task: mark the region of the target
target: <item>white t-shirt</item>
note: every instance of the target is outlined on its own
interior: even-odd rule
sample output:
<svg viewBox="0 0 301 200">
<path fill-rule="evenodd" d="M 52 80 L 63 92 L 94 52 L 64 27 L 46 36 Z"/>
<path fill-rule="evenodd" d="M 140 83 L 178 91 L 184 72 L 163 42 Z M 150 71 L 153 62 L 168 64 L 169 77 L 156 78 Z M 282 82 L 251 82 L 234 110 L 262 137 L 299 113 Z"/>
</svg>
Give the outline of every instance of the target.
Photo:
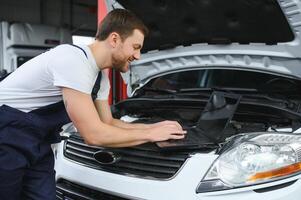
<svg viewBox="0 0 301 200">
<path fill-rule="evenodd" d="M 58 102 L 62 100 L 62 92 L 61 87 L 67 87 L 87 94 L 91 94 L 94 85 L 99 71 L 91 51 L 88 46 L 79 46 L 87 53 L 87 58 L 82 50 L 74 46 L 65 44 L 66 45 L 60 45 L 32 59 L 21 66 L 0 83 L 0 106 L 4 104 L 22 111 L 27 112 Z M 110 84 L 107 73 L 102 71 L 102 77 L 100 85 L 100 89 L 97 95 L 97 99 L 102 100 L 108 99 Z"/>
</svg>

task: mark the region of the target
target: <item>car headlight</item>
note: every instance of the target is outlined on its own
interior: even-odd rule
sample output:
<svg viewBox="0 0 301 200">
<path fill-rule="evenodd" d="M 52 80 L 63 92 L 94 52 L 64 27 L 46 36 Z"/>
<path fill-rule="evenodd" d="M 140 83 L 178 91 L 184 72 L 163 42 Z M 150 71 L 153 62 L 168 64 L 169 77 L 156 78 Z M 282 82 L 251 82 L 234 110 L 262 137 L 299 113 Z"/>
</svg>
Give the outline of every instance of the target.
<svg viewBox="0 0 301 200">
<path fill-rule="evenodd" d="M 197 188 L 197 193 L 205 192 L 216 191 L 234 188 L 273 181 L 291 176 L 301 172 L 301 135 L 297 135 L 280 133 L 250 133 L 235 139 L 231 146 L 220 155 L 213 164 Z"/>
</svg>

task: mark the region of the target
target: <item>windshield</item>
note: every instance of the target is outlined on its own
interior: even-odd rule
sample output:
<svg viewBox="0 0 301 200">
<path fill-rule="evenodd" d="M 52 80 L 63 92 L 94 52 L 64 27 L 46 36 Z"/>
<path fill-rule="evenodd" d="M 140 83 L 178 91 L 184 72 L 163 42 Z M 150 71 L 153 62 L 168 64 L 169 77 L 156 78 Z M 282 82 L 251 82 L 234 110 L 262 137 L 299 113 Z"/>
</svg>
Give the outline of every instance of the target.
<svg viewBox="0 0 301 200">
<path fill-rule="evenodd" d="M 183 90 L 187 89 L 218 88 L 229 88 L 254 89 L 257 91 L 285 92 L 292 91 L 298 91 L 301 87 L 301 81 L 270 74 L 250 71 L 235 70 L 223 69 L 203 69 L 199 70 L 194 70 L 174 73 L 165 75 L 154 79 L 147 83 L 144 87 L 149 88 L 165 90 Z"/>
</svg>

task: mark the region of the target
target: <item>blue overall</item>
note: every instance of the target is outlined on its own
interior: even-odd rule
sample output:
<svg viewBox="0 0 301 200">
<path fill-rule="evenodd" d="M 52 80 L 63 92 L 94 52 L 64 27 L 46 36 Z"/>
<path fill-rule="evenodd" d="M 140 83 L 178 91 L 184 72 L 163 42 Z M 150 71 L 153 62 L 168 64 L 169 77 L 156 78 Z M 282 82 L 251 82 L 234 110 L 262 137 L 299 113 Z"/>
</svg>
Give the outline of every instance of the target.
<svg viewBox="0 0 301 200">
<path fill-rule="evenodd" d="M 6 105 L 0 106 L 0 200 L 15 200 L 19 199 L 48 200 L 55 200 L 55 182 L 54 159 L 53 153 L 51 147 L 51 143 L 56 143 L 61 141 L 59 133 L 63 125 L 70 122 L 70 120 L 65 109 L 64 103 L 62 101 L 26 113 Z M 92 98 L 95 99 L 100 86 L 101 71 L 98 76 L 92 92 Z"/>
</svg>

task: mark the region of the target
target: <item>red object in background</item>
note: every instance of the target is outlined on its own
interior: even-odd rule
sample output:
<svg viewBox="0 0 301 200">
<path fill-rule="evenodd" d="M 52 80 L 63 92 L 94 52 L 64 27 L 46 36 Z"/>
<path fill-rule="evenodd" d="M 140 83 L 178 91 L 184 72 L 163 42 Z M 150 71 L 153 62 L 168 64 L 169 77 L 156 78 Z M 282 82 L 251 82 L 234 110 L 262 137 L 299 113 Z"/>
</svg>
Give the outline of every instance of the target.
<svg viewBox="0 0 301 200">
<path fill-rule="evenodd" d="M 109 98 L 109 103 L 110 105 L 119 101 L 127 98 L 127 89 L 125 84 L 119 72 L 109 70 L 109 76 L 111 87 Z M 107 12 L 107 8 L 106 5 L 105 0 L 98 0 L 98 12 L 97 10 L 98 18 L 98 23 L 100 23 L 102 19 L 106 16 Z"/>
<path fill-rule="evenodd" d="M 127 98 L 127 87 L 122 78 L 120 74 L 120 72 L 116 72 L 115 70 L 115 74 L 116 86 L 116 93 L 115 91 L 116 96 L 116 100 L 117 102 Z"/>
<path fill-rule="evenodd" d="M 107 13 L 107 9 L 106 5 L 105 0 L 98 0 L 98 7 L 97 5 L 98 9 L 97 13 L 98 15 L 98 22 L 99 24 L 101 20 L 105 17 Z"/>
<path fill-rule="evenodd" d="M 104 17 L 105 17 L 107 13 L 107 9 L 106 5 L 105 0 L 98 0 L 97 8 L 98 7 L 97 12 L 98 20 L 97 18 L 98 23 L 97 21 L 98 25 Z M 112 88 L 111 88 L 108 101 L 109 101 L 110 106 L 111 105 L 113 101 L 112 92 Z M 107 73 L 109 73 L 110 84 L 112 85 L 112 75 L 110 71 L 111 71 L 111 70 Z"/>
</svg>

